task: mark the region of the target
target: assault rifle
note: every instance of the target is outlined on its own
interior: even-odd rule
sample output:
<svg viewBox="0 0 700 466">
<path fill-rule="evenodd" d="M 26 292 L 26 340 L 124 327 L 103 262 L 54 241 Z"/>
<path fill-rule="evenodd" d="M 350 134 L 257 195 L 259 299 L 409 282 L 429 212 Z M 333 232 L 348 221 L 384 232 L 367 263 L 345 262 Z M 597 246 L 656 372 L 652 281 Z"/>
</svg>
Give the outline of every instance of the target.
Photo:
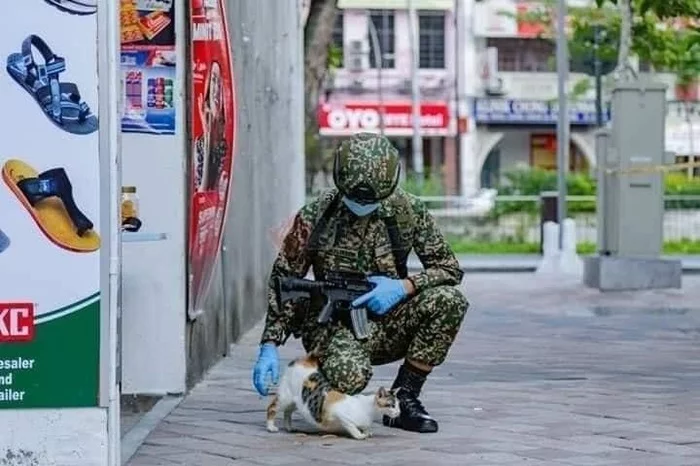
<svg viewBox="0 0 700 466">
<path fill-rule="evenodd" d="M 376 285 L 366 279 L 365 274 L 353 272 L 328 272 L 324 281 L 319 281 L 286 277 L 277 277 L 275 281 L 278 303 L 281 307 L 282 303 L 302 297 L 310 297 L 315 294 L 325 297 L 325 303 L 318 317 L 317 322 L 323 324 L 329 321 L 334 315 L 334 311 L 348 311 L 355 336 L 359 339 L 365 339 L 369 336 L 367 327 L 368 321 L 366 308 L 355 308 L 351 306 L 352 301 L 373 289 Z"/>
</svg>

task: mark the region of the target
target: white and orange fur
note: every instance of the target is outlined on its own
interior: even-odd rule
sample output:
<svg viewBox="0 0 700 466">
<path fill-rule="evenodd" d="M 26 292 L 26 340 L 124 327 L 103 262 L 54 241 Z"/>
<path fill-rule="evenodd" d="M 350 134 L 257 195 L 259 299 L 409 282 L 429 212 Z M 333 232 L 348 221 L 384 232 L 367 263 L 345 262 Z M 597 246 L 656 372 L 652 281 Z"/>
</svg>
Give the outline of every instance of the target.
<svg viewBox="0 0 700 466">
<path fill-rule="evenodd" d="M 384 415 L 394 418 L 400 414 L 399 404 L 394 392 L 381 387 L 373 394 L 348 395 L 332 389 L 326 392 L 321 413 L 321 422 L 317 422 L 302 397 L 303 388 L 315 389 L 317 382 L 308 378 L 318 371 L 319 361 L 315 355 L 308 355 L 291 362 L 281 379 L 277 392 L 272 398 L 267 409 L 267 431 L 272 432 L 279 432 L 274 420 L 279 410 L 283 412 L 285 430 L 292 432 L 292 413 L 298 410 L 305 420 L 324 433 L 339 434 L 345 432 L 355 439 L 362 440 L 372 436 L 371 426 L 374 421 Z"/>
</svg>

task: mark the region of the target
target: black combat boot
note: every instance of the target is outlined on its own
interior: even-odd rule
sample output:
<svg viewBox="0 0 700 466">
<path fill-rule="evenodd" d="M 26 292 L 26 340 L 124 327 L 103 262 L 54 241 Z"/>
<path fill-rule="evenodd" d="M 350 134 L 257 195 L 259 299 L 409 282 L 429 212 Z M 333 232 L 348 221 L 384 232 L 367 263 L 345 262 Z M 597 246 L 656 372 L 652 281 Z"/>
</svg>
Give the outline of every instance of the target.
<svg viewBox="0 0 700 466">
<path fill-rule="evenodd" d="M 393 419 L 383 415 L 383 422 L 384 426 L 399 428 L 409 431 L 423 433 L 434 433 L 438 431 L 438 424 L 427 412 L 418 398 L 424 383 L 428 374 L 425 372 L 405 362 L 400 368 L 392 389 L 398 389 L 397 398 L 398 398 L 401 412 L 399 416 Z"/>
</svg>

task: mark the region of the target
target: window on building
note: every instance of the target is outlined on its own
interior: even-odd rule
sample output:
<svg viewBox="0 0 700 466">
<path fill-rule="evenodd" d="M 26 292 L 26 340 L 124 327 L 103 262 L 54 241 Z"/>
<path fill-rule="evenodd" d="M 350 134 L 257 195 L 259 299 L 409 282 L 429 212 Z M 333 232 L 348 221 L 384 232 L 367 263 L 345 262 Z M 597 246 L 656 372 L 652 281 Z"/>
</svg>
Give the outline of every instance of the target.
<svg viewBox="0 0 700 466">
<path fill-rule="evenodd" d="M 545 39 L 490 38 L 486 40 L 488 47 L 494 47 L 498 49 L 498 70 L 504 72 L 556 72 L 556 46 L 553 41 Z M 570 60 L 570 71 L 574 73 L 582 73 L 586 71 L 582 60 Z"/>
<path fill-rule="evenodd" d="M 419 68 L 440 69 L 445 68 L 445 13 L 441 11 L 420 11 L 418 15 L 419 31 Z"/>
<path fill-rule="evenodd" d="M 332 44 L 338 54 L 339 62 L 339 67 L 343 68 L 344 64 L 344 18 L 342 10 L 339 10 L 336 15 L 335 23 L 334 23 L 332 35 Z"/>
<path fill-rule="evenodd" d="M 554 70 L 555 47 L 553 42 L 543 39 L 490 38 L 487 41 L 487 47 L 494 47 L 498 49 L 498 70 L 506 72 L 546 72 Z"/>
<path fill-rule="evenodd" d="M 379 10 L 375 9 L 370 11 L 370 20 L 374 26 L 377 34 L 382 57 L 382 68 L 395 68 L 395 61 L 394 57 L 395 51 L 394 10 Z M 375 52 L 371 38 L 371 32 L 368 31 L 370 49 L 369 60 L 369 64 L 371 68 L 376 68 Z"/>
</svg>

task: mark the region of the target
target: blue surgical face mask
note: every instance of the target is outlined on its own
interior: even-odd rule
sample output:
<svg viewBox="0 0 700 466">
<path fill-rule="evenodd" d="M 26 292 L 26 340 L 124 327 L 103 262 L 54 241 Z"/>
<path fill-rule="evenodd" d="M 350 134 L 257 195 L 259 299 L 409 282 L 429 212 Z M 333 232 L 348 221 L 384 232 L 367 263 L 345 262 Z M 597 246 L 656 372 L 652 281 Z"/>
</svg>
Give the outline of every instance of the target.
<svg viewBox="0 0 700 466">
<path fill-rule="evenodd" d="M 360 204 L 344 196 L 342 199 L 345 205 L 356 215 L 362 217 L 368 215 L 373 212 L 379 207 L 380 203 L 364 204 Z"/>
</svg>

